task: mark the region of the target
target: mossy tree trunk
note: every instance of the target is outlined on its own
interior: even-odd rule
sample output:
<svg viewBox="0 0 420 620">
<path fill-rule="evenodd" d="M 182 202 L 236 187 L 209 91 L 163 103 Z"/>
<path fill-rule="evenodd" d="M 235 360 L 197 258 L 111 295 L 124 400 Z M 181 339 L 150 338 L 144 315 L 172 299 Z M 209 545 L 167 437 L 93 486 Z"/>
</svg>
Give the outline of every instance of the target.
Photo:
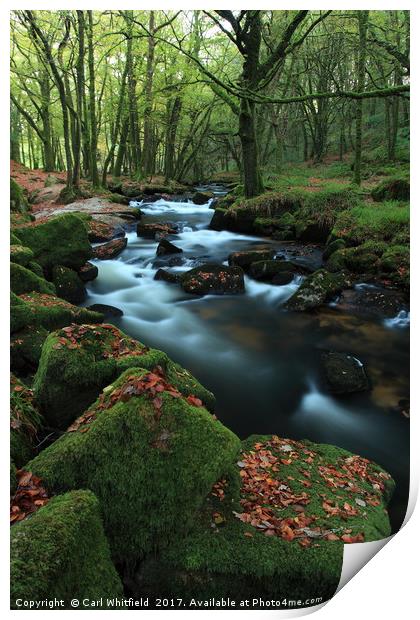
<svg viewBox="0 0 420 620">
<path fill-rule="evenodd" d="M 91 179 L 94 187 L 98 187 L 100 184 L 97 162 L 97 153 L 98 131 L 96 113 L 95 77 L 95 64 L 93 38 L 93 19 L 92 10 L 87 10 L 88 23 L 87 33 L 88 49 L 89 90 L 89 110 L 90 132 L 89 157 Z"/>
<path fill-rule="evenodd" d="M 359 43 L 357 73 L 357 91 L 360 93 L 364 92 L 366 56 L 366 39 L 369 11 L 358 11 Z M 363 99 L 361 98 L 356 100 L 356 118 L 355 141 L 354 181 L 355 184 L 360 186 L 361 182 L 361 169 L 362 147 L 362 132 L 363 110 Z"/>
</svg>

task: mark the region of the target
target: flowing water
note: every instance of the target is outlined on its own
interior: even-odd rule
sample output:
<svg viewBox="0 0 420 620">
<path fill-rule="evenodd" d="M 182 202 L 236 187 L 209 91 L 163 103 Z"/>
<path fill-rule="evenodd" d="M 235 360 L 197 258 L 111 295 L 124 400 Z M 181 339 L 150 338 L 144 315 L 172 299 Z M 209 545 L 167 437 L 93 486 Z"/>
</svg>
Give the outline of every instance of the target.
<svg viewBox="0 0 420 620">
<path fill-rule="evenodd" d="M 160 200 L 151 204 L 140 203 L 144 222 L 169 222 L 177 224 L 179 233 L 169 237 L 184 253 L 162 257 L 156 257 L 157 241 L 137 237 L 136 232 L 128 230 L 128 247 L 114 260 L 95 262 L 99 268 L 99 277 L 89 284 L 86 305 L 98 303 L 116 306 L 125 314 L 111 321 L 122 330 L 150 346 L 165 350 L 168 355 L 188 369 L 217 396 L 217 417 L 242 438 L 254 433 L 277 434 L 281 436 L 335 444 L 376 461 L 392 474 L 397 483 L 397 489 L 390 507 L 390 513 L 394 531 L 399 527 L 404 517 L 408 491 L 409 453 L 409 424 L 398 408 L 398 402 L 408 398 L 409 332 L 409 315 L 402 309 L 394 319 L 369 318 L 348 314 L 331 307 L 315 314 L 291 313 L 284 310 L 283 304 L 299 286 L 300 276 L 288 285 L 276 286 L 245 278 L 246 295 L 195 297 L 184 293 L 178 285 L 152 279 L 159 267 L 169 267 L 173 270 L 184 271 L 204 262 L 224 263 L 232 251 L 271 246 L 281 255 L 316 268 L 322 264 L 321 250 L 314 247 L 305 248 L 252 236 L 207 229 L 213 213 L 209 204 L 198 206 L 188 202 Z M 329 395 L 323 382 L 320 358 L 322 350 L 346 351 L 364 362 L 372 384 L 372 391 L 338 398 Z M 212 186 L 214 192 L 223 194 L 223 188 Z"/>
</svg>

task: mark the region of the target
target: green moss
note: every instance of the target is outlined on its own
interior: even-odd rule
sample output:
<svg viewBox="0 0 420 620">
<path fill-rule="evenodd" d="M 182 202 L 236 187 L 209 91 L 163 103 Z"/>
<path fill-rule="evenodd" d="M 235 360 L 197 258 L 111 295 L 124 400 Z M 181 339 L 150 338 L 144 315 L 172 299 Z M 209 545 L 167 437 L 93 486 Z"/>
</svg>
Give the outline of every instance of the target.
<svg viewBox="0 0 420 620">
<path fill-rule="evenodd" d="M 36 292 L 47 294 L 55 294 L 55 288 L 53 284 L 38 276 L 28 269 L 16 263 L 10 263 L 11 288 L 14 293 L 18 295 L 35 291 Z"/>
<path fill-rule="evenodd" d="M 18 264 L 24 267 L 27 267 L 33 257 L 33 253 L 31 249 L 18 244 L 15 244 L 10 246 L 10 261 L 14 263 Z"/>
<path fill-rule="evenodd" d="M 339 214 L 333 231 L 336 237 L 345 239 L 348 245 L 357 245 L 369 240 L 382 241 L 392 241 L 397 234 L 405 233 L 408 234 L 409 224 L 409 209 L 408 205 L 397 202 L 384 202 L 379 205 L 366 203 L 365 205 L 348 210 Z"/>
<path fill-rule="evenodd" d="M 44 277 L 44 273 L 42 267 L 35 261 L 30 261 L 27 266 L 28 268 L 29 269 L 39 277 L 42 278 Z"/>
<path fill-rule="evenodd" d="M 25 194 L 24 189 L 19 185 L 18 185 L 14 179 L 10 178 L 10 211 L 15 212 L 22 213 L 28 210 L 28 203 Z"/>
<path fill-rule="evenodd" d="M 10 386 L 10 429 L 11 457 L 13 461 L 18 467 L 22 467 L 34 454 L 34 446 L 36 441 L 37 433 L 41 425 L 42 419 L 34 404 L 33 393 L 13 375 L 11 375 Z"/>
<path fill-rule="evenodd" d="M 62 298 L 71 303 L 80 303 L 86 297 L 86 290 L 83 283 L 76 272 L 62 265 L 53 267 L 51 277 L 56 290 L 57 296 Z"/>
<path fill-rule="evenodd" d="M 145 369 L 131 368 L 105 390 L 102 396 L 89 411 L 90 421 L 82 417 L 80 429 L 68 432 L 41 453 L 28 465 L 29 469 L 40 476 L 48 488 L 56 492 L 79 487 L 89 488 L 95 493 L 101 504 L 105 528 L 115 560 L 127 562 L 138 560 L 148 552 L 164 546 L 187 532 L 194 522 L 197 511 L 212 485 L 235 458 L 240 444 L 238 438 L 209 414 L 206 409 L 192 405 L 184 398 L 173 394 L 168 386 L 157 393 L 161 401 L 157 409 L 152 399 L 156 398 L 152 391 L 148 397 L 139 387 L 149 373 Z"/>
<path fill-rule="evenodd" d="M 30 326 L 43 327 L 50 330 L 65 326 L 71 323 L 100 323 L 104 319 L 101 313 L 93 312 L 84 308 L 80 308 L 52 295 L 37 293 L 36 292 L 25 294 L 20 297 L 14 296 L 11 302 L 11 332 L 14 333 Z"/>
<path fill-rule="evenodd" d="M 107 598 L 121 597 L 123 593 L 122 584 L 111 561 L 109 548 L 103 529 L 98 501 L 90 491 L 78 490 L 54 498 L 30 517 L 12 527 L 11 532 L 11 609 L 19 608 L 18 599 L 35 601 L 62 599 L 66 608 L 70 609 L 70 602 L 72 598 L 96 600 L 103 597 L 105 609 Z"/>
<path fill-rule="evenodd" d="M 408 201 L 410 198 L 410 187 L 409 176 L 408 175 L 397 175 L 386 179 L 373 189 L 371 193 L 373 199 L 378 202 L 387 200 Z"/>
<path fill-rule="evenodd" d="M 10 464 L 10 496 L 13 496 L 15 492 L 17 487 L 16 468 L 16 467 L 13 461 L 11 461 Z"/>
<path fill-rule="evenodd" d="M 10 353 L 11 369 L 16 372 L 26 374 L 35 372 L 38 366 L 41 354 L 43 344 L 48 335 L 48 331 L 43 326 L 30 326 L 16 332 L 11 336 L 10 347 Z"/>
<path fill-rule="evenodd" d="M 235 517 L 234 511 L 242 512 L 240 500 L 250 501 L 250 495 L 241 495 L 240 468 L 230 468 L 225 477 L 225 494 L 223 499 L 210 494 L 192 531 L 186 539 L 176 540 L 163 552 L 157 564 L 152 560 L 144 569 L 146 593 L 207 599 L 213 596 L 217 598 L 228 597 L 238 600 L 246 598 L 301 599 L 321 597 L 326 601 L 334 592 L 341 576 L 343 544 L 342 540 L 326 540 L 321 533 L 335 531 L 338 539 L 348 529 L 354 534 L 363 534 L 365 540 L 377 540 L 389 535 L 390 527 L 385 508 L 394 488 L 393 480 L 377 465 L 369 463 L 368 474 L 378 475 L 383 487 L 381 492 L 374 491 L 369 480 L 362 477 L 350 478 L 355 484 L 356 491 L 346 486 L 346 478 L 337 478 L 337 484 L 344 483 L 343 488 L 331 485 L 321 476 L 322 467 L 333 468 L 346 475 L 347 459 L 353 459 L 351 453 L 331 445 L 282 440 L 293 452 L 285 452 L 273 446 L 273 437 L 253 436 L 243 443 L 242 460 L 259 448 L 268 449 L 273 456 L 286 461 L 275 470 L 270 468 L 268 475 L 296 495 L 306 494 L 309 501 L 304 505 L 304 515 L 315 517 L 309 528 L 314 530 L 309 546 L 299 546 L 299 535 L 291 541 L 275 536 L 265 536 L 261 530 Z M 298 518 L 303 507 L 292 504 L 277 508 L 265 502 L 263 507 L 270 510 L 277 519 Z M 322 505 L 326 499 L 342 509 L 340 516 L 328 513 Z M 347 501 L 357 513 L 349 516 L 343 508 Z M 267 475 L 267 471 L 263 465 L 258 472 Z M 324 475 L 328 478 L 334 475 L 327 470 Z M 355 501 L 357 497 L 361 503 L 360 507 Z M 214 520 L 215 513 L 219 518 L 219 522 Z"/>
<path fill-rule="evenodd" d="M 295 311 L 303 311 L 310 310 L 319 306 L 326 302 L 334 295 L 350 285 L 348 278 L 342 274 L 331 273 L 321 268 L 306 278 L 299 288 L 286 303 L 286 307 L 290 310 Z M 337 254 L 346 250 L 340 250 L 334 254 Z"/>
<path fill-rule="evenodd" d="M 401 245 L 396 245 L 388 247 L 383 253 L 381 262 L 382 269 L 389 272 L 396 271 L 400 268 L 408 268 L 410 259 L 410 251 L 409 247 Z"/>
<path fill-rule="evenodd" d="M 22 244 L 31 248 L 34 253 L 37 262 L 43 267 L 49 269 L 57 265 L 62 265 L 76 269 L 80 268 L 92 255 L 92 250 L 88 238 L 85 224 L 78 216 L 68 213 L 51 219 L 44 223 L 15 229 L 14 234 L 20 239 Z"/>
<path fill-rule="evenodd" d="M 139 367 L 151 370 L 158 368 L 159 372 L 166 373 L 167 379 L 186 396 L 193 395 L 201 399 L 210 410 L 214 410 L 215 402 L 214 395 L 203 387 L 189 372 L 171 361 L 165 353 L 155 349 L 151 349 L 129 337 L 112 325 L 80 326 L 74 325 L 70 328 L 51 333 L 44 344 L 38 370 L 34 380 L 34 389 L 39 403 L 45 413 L 46 419 L 54 426 L 65 428 L 91 404 L 96 400 L 102 389 L 128 368 Z"/>
<path fill-rule="evenodd" d="M 336 239 L 329 242 L 323 254 L 323 260 L 327 260 L 338 250 L 345 248 L 345 241 L 342 239 Z"/>
</svg>

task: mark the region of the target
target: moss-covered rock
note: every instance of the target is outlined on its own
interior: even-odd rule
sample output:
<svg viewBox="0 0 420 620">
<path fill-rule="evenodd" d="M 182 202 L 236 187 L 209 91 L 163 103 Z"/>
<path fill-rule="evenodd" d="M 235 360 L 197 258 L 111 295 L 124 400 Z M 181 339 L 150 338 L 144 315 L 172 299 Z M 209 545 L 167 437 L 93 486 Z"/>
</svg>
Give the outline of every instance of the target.
<svg viewBox="0 0 420 620">
<path fill-rule="evenodd" d="M 32 373 L 36 371 L 40 359 L 43 344 L 48 335 L 48 331 L 43 326 L 30 326 L 12 334 L 10 344 L 10 361 L 12 371 L 24 374 Z"/>
<path fill-rule="evenodd" d="M 342 239 L 335 239 L 330 242 L 326 247 L 323 253 L 323 259 L 326 261 L 338 250 L 345 248 L 346 245 L 344 240 Z"/>
<path fill-rule="evenodd" d="M 23 246 L 14 244 L 10 248 L 10 261 L 14 263 L 18 264 L 26 268 L 31 261 L 34 255 L 31 249 Z"/>
<path fill-rule="evenodd" d="M 78 274 L 80 279 L 84 282 L 86 282 L 94 280 L 98 275 L 98 267 L 92 263 L 88 261 L 78 270 Z"/>
<path fill-rule="evenodd" d="M 109 546 L 104 534 L 98 501 L 89 490 L 77 490 L 54 498 L 30 517 L 12 527 L 11 532 L 11 609 L 22 609 L 22 601 L 39 601 L 56 598 L 64 601 L 64 609 L 71 609 L 70 602 L 72 598 L 95 600 L 103 599 L 103 607 L 107 608 L 105 600 L 124 596 L 121 582 L 111 560 Z"/>
<path fill-rule="evenodd" d="M 386 179 L 373 189 L 371 193 L 373 199 L 378 202 L 388 200 L 409 201 L 410 197 L 410 183 L 408 175 L 404 176 L 395 176 Z"/>
<path fill-rule="evenodd" d="M 196 518 L 196 514 L 212 485 L 235 458 L 239 447 L 239 439 L 218 421 L 193 397 L 185 397 L 161 376 L 139 368 L 131 368 L 111 385 L 107 387 L 96 403 L 60 438 L 36 457 L 27 467 L 41 477 L 48 489 L 56 492 L 79 487 L 89 488 L 95 493 L 101 504 L 105 528 L 115 560 L 129 563 L 142 557 L 148 552 L 162 547 L 188 531 Z"/>
<path fill-rule="evenodd" d="M 265 249 L 243 251 L 239 251 L 231 253 L 228 257 L 228 262 L 230 266 L 234 265 L 246 269 L 253 263 L 259 261 L 268 261 L 274 258 L 275 252 L 272 248 L 267 248 Z"/>
<path fill-rule="evenodd" d="M 300 271 L 297 265 L 291 261 L 283 260 L 263 260 L 255 262 L 250 266 L 249 275 L 255 279 L 265 281 L 270 281 L 279 274 L 287 272 Z"/>
<path fill-rule="evenodd" d="M 36 261 L 32 260 L 28 263 L 27 268 L 40 278 L 44 278 L 44 273 L 42 267 Z"/>
<path fill-rule="evenodd" d="M 51 277 L 52 275 L 52 281 L 55 286 L 57 296 L 62 298 L 71 303 L 76 304 L 84 300 L 86 296 L 86 290 L 82 281 L 75 271 L 61 265 L 53 267 Z"/>
<path fill-rule="evenodd" d="M 324 601 L 333 595 L 340 579 L 344 543 L 382 539 L 390 534 L 389 520 L 385 510 L 395 485 L 390 476 L 375 464 L 334 446 L 263 436 L 252 436 L 243 445 L 243 450 L 236 466 L 232 467 L 214 488 L 195 523 L 193 531 L 184 539 L 174 540 L 162 553 L 158 562 L 153 559 L 142 567 L 141 573 L 143 594 L 203 599 L 228 597 L 237 601 L 256 598 L 282 600 L 286 594 L 288 599 L 301 600 L 304 607 L 321 601 L 305 601 L 321 597 Z"/>
<path fill-rule="evenodd" d="M 17 183 L 14 179 L 10 178 L 10 211 L 16 213 L 25 213 L 28 209 L 28 204 L 24 189 Z"/>
<path fill-rule="evenodd" d="M 103 315 L 99 313 L 75 306 L 53 295 L 38 293 L 34 292 L 18 296 L 13 294 L 11 300 L 11 332 L 14 333 L 30 326 L 41 326 L 49 330 L 63 327 L 72 323 L 101 323 L 103 319 Z"/>
<path fill-rule="evenodd" d="M 62 265 L 76 269 L 80 268 L 92 255 L 92 249 L 89 242 L 86 227 L 81 218 L 71 213 L 67 213 L 50 219 L 46 222 L 14 229 L 14 233 L 20 240 L 22 244 L 32 249 L 36 260 L 43 268 L 50 269 L 57 265 Z"/>
<path fill-rule="evenodd" d="M 185 292 L 198 295 L 213 294 L 219 295 L 224 294 L 241 294 L 245 292 L 244 275 L 242 268 L 235 266 L 228 266 L 212 264 L 207 264 L 192 269 L 182 274 L 180 278 L 181 285 Z"/>
<path fill-rule="evenodd" d="M 313 309 L 322 305 L 330 299 L 333 295 L 350 286 L 350 280 L 343 274 L 330 273 L 322 268 L 306 278 L 299 288 L 286 303 L 286 307 L 290 310 L 295 311 L 304 311 Z"/>
<path fill-rule="evenodd" d="M 38 431 L 41 425 L 42 419 L 35 406 L 33 392 L 29 389 L 11 373 L 10 382 L 10 430 L 11 458 L 17 467 L 22 467 L 28 460 L 34 456 L 34 447 Z"/>
<path fill-rule="evenodd" d="M 365 391 L 369 389 L 369 381 L 363 364 L 356 357 L 340 352 L 330 352 L 323 353 L 322 358 L 323 369 L 329 391 L 335 394 L 346 394 L 356 392 Z"/>
<path fill-rule="evenodd" d="M 10 263 L 10 272 L 11 290 L 18 295 L 35 291 L 36 292 L 53 295 L 56 291 L 54 285 L 43 278 L 41 278 L 25 267 L 15 263 Z"/>
<path fill-rule="evenodd" d="M 214 408 L 214 396 L 204 388 L 185 370 L 171 362 L 166 354 L 155 349 L 151 349 L 129 337 L 112 325 L 72 325 L 49 335 L 43 347 L 39 367 L 34 380 L 34 389 L 37 399 L 48 422 L 53 426 L 65 428 L 91 404 L 95 401 L 103 388 L 114 380 L 127 368 L 138 367 L 150 370 L 160 368 L 160 372 L 168 371 L 171 381 L 179 390 L 187 395 L 194 395 L 203 400 L 210 408 Z"/>
</svg>

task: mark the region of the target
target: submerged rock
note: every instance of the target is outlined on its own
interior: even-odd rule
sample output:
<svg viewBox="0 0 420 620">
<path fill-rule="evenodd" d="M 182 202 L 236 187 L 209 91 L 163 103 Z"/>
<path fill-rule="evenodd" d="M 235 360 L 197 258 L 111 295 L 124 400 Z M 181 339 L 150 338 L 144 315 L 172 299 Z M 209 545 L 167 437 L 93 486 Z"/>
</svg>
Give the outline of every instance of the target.
<svg viewBox="0 0 420 620">
<path fill-rule="evenodd" d="M 323 368 L 329 389 L 329 391 L 335 394 L 345 394 L 355 392 L 365 391 L 369 389 L 369 382 L 363 364 L 355 357 L 345 353 L 335 352 L 327 352 L 322 355 Z"/>
<path fill-rule="evenodd" d="M 99 606 L 106 608 L 106 600 L 123 596 L 122 584 L 112 562 L 108 543 L 104 534 L 99 502 L 90 490 L 76 490 L 53 498 L 30 517 L 14 525 L 11 529 L 11 557 L 10 561 L 11 581 L 11 609 L 19 609 L 18 600 L 25 600 L 37 601 L 58 599 L 63 600 L 65 609 L 72 609 L 71 599 L 103 601 Z"/>
<path fill-rule="evenodd" d="M 231 253 L 228 257 L 228 262 L 230 266 L 237 266 L 241 267 L 245 269 L 249 268 L 251 264 L 260 261 L 268 261 L 274 258 L 275 254 L 275 250 L 268 248 L 264 249 L 244 251 L 240 251 Z"/>
<path fill-rule="evenodd" d="M 207 264 L 192 269 L 182 274 L 180 279 L 181 285 L 185 292 L 198 295 L 213 294 L 221 295 L 222 294 L 241 294 L 245 292 L 244 277 L 244 272 L 240 267 L 224 266 L 212 264 Z"/>
<path fill-rule="evenodd" d="M 160 268 L 160 270 L 159 268 L 155 274 L 154 279 L 155 280 L 162 280 L 171 283 L 179 283 L 181 275 L 181 274 L 174 272 L 173 272 Z"/>
<path fill-rule="evenodd" d="M 109 260 L 114 258 L 120 254 L 127 246 L 127 237 L 120 239 L 115 239 L 104 244 L 99 246 L 95 247 L 93 251 L 94 253 L 94 257 L 101 260 Z"/>
<path fill-rule="evenodd" d="M 308 270 L 294 262 L 286 260 L 280 260 L 265 260 L 252 263 L 250 267 L 249 274 L 254 279 L 266 281 L 271 281 L 276 276 L 285 272 L 298 273 L 307 273 Z"/>
<path fill-rule="evenodd" d="M 83 487 L 91 490 L 99 498 L 106 533 L 110 542 L 114 561 L 126 562 L 137 561 L 150 552 L 155 552 L 186 533 L 193 525 L 198 511 L 214 483 L 235 459 L 239 446 L 239 439 L 211 415 L 192 391 L 186 397 L 161 374 L 157 374 L 143 368 L 130 368 L 105 390 L 99 399 L 63 436 L 39 454 L 27 467 L 41 478 L 49 491 L 63 490 Z"/>
<path fill-rule="evenodd" d="M 159 243 L 156 251 L 156 255 L 159 256 L 170 254 L 182 253 L 183 251 L 182 249 L 176 246 L 172 243 L 166 239 L 161 239 Z"/>
<path fill-rule="evenodd" d="M 94 280 L 98 275 L 98 267 L 90 262 L 87 262 L 78 270 L 78 274 L 80 278 L 83 282 L 86 282 Z"/>
<path fill-rule="evenodd" d="M 192 202 L 197 205 L 203 205 L 205 204 L 214 198 L 214 194 L 211 192 L 205 192 L 198 191 L 193 194 L 192 198 Z"/>
<path fill-rule="evenodd" d="M 290 299 L 286 302 L 285 307 L 290 310 L 295 311 L 304 311 L 313 309 L 322 305 L 343 289 L 350 286 L 350 280 L 343 274 L 332 274 L 322 268 L 306 278 L 299 288 Z"/>
<path fill-rule="evenodd" d="M 92 249 L 89 242 L 86 228 L 81 218 L 76 215 L 68 213 L 51 219 L 44 223 L 34 224 L 15 229 L 14 233 L 20 240 L 22 244 L 33 251 L 35 259 L 43 268 L 50 269 L 58 264 L 75 269 L 80 268 L 92 255 Z"/>
</svg>

